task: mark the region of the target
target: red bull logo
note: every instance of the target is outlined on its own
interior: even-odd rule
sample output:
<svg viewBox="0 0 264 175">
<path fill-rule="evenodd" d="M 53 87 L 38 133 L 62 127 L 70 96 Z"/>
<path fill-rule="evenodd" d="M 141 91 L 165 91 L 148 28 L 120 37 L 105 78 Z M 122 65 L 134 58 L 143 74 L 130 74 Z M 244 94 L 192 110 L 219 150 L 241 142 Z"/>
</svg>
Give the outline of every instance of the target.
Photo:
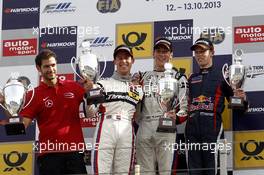
<svg viewBox="0 0 264 175">
<path fill-rule="evenodd" d="M 211 103 L 211 97 L 207 97 L 203 95 L 201 95 L 195 98 L 193 98 L 192 103 L 203 103 L 207 102 Z"/>
</svg>

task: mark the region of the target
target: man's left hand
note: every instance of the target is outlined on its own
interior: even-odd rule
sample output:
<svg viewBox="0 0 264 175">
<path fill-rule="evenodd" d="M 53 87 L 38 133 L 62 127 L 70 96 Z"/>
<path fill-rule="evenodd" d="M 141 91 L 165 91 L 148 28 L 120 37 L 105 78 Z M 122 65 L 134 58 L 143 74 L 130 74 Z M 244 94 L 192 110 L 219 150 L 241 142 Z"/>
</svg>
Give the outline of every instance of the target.
<svg viewBox="0 0 264 175">
<path fill-rule="evenodd" d="M 243 99 L 246 100 L 246 94 L 243 89 L 240 88 L 238 89 L 233 90 L 235 98 L 236 97 L 238 97 Z"/>
<path fill-rule="evenodd" d="M 78 81 L 82 84 L 83 84 L 83 86 L 86 92 L 87 91 L 92 89 L 94 84 L 93 81 L 92 81 L 88 79 L 82 79 Z"/>
</svg>

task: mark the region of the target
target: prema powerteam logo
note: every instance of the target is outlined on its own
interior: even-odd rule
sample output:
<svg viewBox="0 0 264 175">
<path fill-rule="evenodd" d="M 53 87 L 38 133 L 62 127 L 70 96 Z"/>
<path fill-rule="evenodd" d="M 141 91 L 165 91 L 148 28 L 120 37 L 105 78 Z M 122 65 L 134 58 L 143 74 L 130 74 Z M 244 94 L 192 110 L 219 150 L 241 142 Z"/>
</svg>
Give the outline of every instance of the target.
<svg viewBox="0 0 264 175">
<path fill-rule="evenodd" d="M 3 56 L 17 56 L 32 55 L 36 55 L 37 51 L 37 39 L 35 38 L 33 39 L 25 39 L 7 40 L 3 40 Z"/>
<path fill-rule="evenodd" d="M 41 48 L 45 49 L 50 48 L 54 48 L 52 49 L 59 48 L 71 48 L 76 46 L 76 42 L 47 42 L 43 41 L 41 44 Z"/>
<path fill-rule="evenodd" d="M 256 26 L 243 26 L 235 27 L 234 30 L 235 35 L 234 36 L 234 43 L 243 43 L 260 42 L 264 42 L 264 25 L 258 25 Z"/>
<path fill-rule="evenodd" d="M 69 2 L 64 2 L 62 3 L 55 3 L 46 5 L 43 11 L 41 12 L 44 13 L 61 13 L 74 12 L 76 11 L 76 7 L 71 4 L 73 3 Z"/>
<path fill-rule="evenodd" d="M 95 38 L 88 38 L 88 40 L 89 40 L 91 44 L 90 46 L 93 47 L 108 47 L 113 46 L 114 42 L 114 41 L 109 38 L 111 37 L 97 37 Z"/>
<path fill-rule="evenodd" d="M 5 14 L 18 14 L 33 13 L 38 13 L 39 11 L 39 7 L 28 7 L 26 8 L 5 8 L 4 11 Z"/>
</svg>

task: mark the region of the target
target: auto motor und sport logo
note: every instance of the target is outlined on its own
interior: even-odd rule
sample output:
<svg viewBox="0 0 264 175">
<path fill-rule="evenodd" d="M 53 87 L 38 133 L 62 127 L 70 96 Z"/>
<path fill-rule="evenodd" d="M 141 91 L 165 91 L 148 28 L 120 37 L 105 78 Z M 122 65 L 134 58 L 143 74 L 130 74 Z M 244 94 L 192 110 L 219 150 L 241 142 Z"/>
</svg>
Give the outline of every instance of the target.
<svg viewBox="0 0 264 175">
<path fill-rule="evenodd" d="M 7 40 L 3 40 L 3 56 L 15 56 L 32 55 L 36 55 L 37 51 L 37 39 L 35 38 L 31 38 L 33 39 L 25 39 Z"/>
<path fill-rule="evenodd" d="M 264 25 L 258 25 L 256 26 L 243 26 L 235 27 L 234 30 L 234 43 L 242 43 L 259 42 L 264 42 Z"/>
<path fill-rule="evenodd" d="M 74 47 L 76 46 L 76 42 L 47 42 L 43 41 L 40 46 L 42 46 L 40 47 L 44 49 L 47 48 L 69 48 Z"/>
</svg>

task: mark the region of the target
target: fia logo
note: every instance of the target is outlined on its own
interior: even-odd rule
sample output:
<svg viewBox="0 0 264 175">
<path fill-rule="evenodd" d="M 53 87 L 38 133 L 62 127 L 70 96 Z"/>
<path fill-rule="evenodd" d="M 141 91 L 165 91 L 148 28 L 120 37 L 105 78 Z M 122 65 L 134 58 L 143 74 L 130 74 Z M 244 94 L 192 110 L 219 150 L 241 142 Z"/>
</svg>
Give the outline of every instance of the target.
<svg viewBox="0 0 264 175">
<path fill-rule="evenodd" d="M 21 166 L 26 160 L 28 156 L 28 154 L 26 153 L 20 153 L 17 151 L 13 151 L 8 154 L 3 154 L 3 158 L 5 163 L 8 167 L 4 169 L 4 172 L 9 172 L 13 170 L 14 169 L 16 169 L 18 171 L 25 171 L 25 168 Z M 14 161 L 14 157 L 15 159 L 17 161 Z"/>
<path fill-rule="evenodd" d="M 254 140 L 248 140 L 248 141 L 244 143 L 240 143 L 240 147 L 241 151 L 246 155 L 241 159 L 242 161 L 249 160 L 252 158 L 256 159 L 257 160 L 264 160 L 264 158 L 260 155 L 259 154 L 263 152 L 264 148 L 264 142 L 258 141 L 260 142 L 258 142 Z M 250 148 L 252 147 L 250 146 L 254 147 L 254 150 Z"/>
<path fill-rule="evenodd" d="M 98 0 L 97 5 L 97 10 L 102 13 L 112 13 L 116 12 L 120 9 L 121 5 L 121 4 L 120 0 Z"/>
<path fill-rule="evenodd" d="M 140 33 L 133 31 L 131 33 L 130 31 L 127 35 L 123 34 L 122 35 L 122 39 L 124 43 L 128 46 L 132 48 L 134 48 L 139 51 L 141 50 L 145 50 L 144 47 L 140 46 L 146 39 L 147 35 L 147 33 L 142 33 L 138 34 Z"/>
</svg>

